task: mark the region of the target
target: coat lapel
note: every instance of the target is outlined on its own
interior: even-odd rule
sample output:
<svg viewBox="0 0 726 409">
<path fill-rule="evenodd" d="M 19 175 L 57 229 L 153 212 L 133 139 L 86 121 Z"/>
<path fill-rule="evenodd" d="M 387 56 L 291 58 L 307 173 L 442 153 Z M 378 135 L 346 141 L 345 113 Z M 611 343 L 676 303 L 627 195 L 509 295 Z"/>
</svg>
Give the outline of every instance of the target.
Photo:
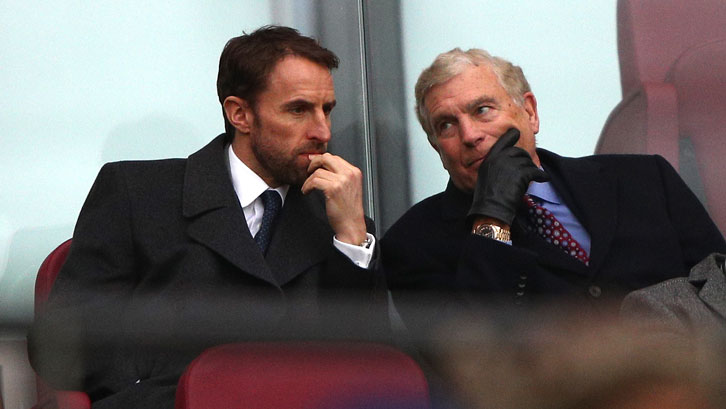
<svg viewBox="0 0 726 409">
<path fill-rule="evenodd" d="M 189 236 L 218 254 L 245 272 L 274 285 L 278 284 L 270 269 L 265 262 L 262 254 L 248 229 L 243 212 L 233 188 L 226 161 L 224 135 L 220 135 L 206 146 L 188 158 L 183 190 L 183 215 L 189 220 L 188 231 Z"/>
<path fill-rule="evenodd" d="M 319 263 L 326 258 L 331 250 L 334 231 L 329 227 L 322 196 L 316 192 L 303 196 L 299 187 L 291 186 L 271 240 L 266 257 L 267 262 L 281 286 L 290 281 L 314 265 Z"/>
<path fill-rule="evenodd" d="M 696 286 L 700 288 L 698 295 L 701 300 L 723 318 L 726 318 L 726 274 L 723 269 L 724 263 L 724 255 L 717 254 L 713 254 L 694 266 L 689 277 L 689 281 Z"/>
<path fill-rule="evenodd" d="M 548 266 L 555 271 L 560 271 L 565 270 L 581 276 L 587 276 L 591 273 L 587 266 L 575 258 L 567 254 L 553 245 L 547 242 L 535 233 L 529 231 L 523 221 L 526 216 L 522 212 L 522 216 L 515 220 L 515 225 L 512 229 L 513 233 L 513 241 L 517 246 L 534 251 L 538 256 L 538 263 L 544 266 Z"/>
<path fill-rule="evenodd" d="M 512 238 L 514 245 L 533 251 L 537 256 L 538 263 L 549 266 L 558 271 L 569 271 L 581 276 L 587 276 L 590 272 L 584 264 L 551 245 L 535 234 L 528 231 L 526 227 L 526 207 L 523 202 L 512 225 Z M 460 224 L 462 235 L 469 232 L 470 228 L 465 221 L 465 217 L 471 205 L 473 199 L 471 195 L 458 190 L 450 180 L 443 195 L 441 210 L 443 219 L 449 221 Z"/>
<path fill-rule="evenodd" d="M 465 220 L 472 203 L 473 195 L 465 193 L 456 188 L 450 179 L 442 198 L 442 203 L 441 210 L 443 220 L 449 221 L 459 219 L 461 223 L 461 228 L 467 231 L 469 231 L 471 227 L 466 225 Z"/>
<path fill-rule="evenodd" d="M 595 276 L 603 264 L 611 246 L 617 224 L 617 194 L 616 183 L 611 176 L 604 175 L 599 164 L 586 158 L 565 158 L 538 148 L 538 154 L 542 161 L 543 166 L 550 176 L 558 192 L 567 205 L 587 230 L 591 237 L 590 274 Z"/>
</svg>

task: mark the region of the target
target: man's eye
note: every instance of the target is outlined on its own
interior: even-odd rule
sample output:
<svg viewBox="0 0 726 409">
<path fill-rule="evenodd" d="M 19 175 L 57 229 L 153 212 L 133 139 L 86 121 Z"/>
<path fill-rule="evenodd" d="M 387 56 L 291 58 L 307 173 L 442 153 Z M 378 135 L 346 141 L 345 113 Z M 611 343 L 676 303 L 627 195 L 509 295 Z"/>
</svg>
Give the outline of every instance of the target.
<svg viewBox="0 0 726 409">
<path fill-rule="evenodd" d="M 291 107 L 289 111 L 294 114 L 301 114 L 304 112 L 304 108 L 302 107 Z"/>
<path fill-rule="evenodd" d="M 438 130 L 440 131 L 444 131 L 451 128 L 452 125 L 451 122 L 441 122 L 438 126 Z"/>
<path fill-rule="evenodd" d="M 486 114 L 488 111 L 489 113 L 490 107 L 488 106 L 481 106 L 476 109 L 477 114 Z"/>
</svg>

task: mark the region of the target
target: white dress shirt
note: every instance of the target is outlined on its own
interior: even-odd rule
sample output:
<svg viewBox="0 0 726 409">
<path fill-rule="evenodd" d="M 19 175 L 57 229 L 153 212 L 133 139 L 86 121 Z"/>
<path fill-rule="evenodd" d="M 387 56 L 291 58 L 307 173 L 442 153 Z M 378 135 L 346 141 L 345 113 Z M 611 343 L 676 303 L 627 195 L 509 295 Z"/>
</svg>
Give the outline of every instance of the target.
<svg viewBox="0 0 726 409">
<path fill-rule="evenodd" d="M 260 195 L 267 189 L 275 190 L 281 195 L 283 207 L 290 185 L 281 186 L 273 189 L 266 184 L 261 177 L 255 173 L 238 158 L 229 144 L 227 149 L 232 183 L 243 211 L 250 232 L 253 237 L 259 231 L 264 210 L 264 206 Z M 351 260 L 356 265 L 363 268 L 368 268 L 373 254 L 375 243 L 375 237 L 367 232 L 367 236 L 371 243 L 369 247 L 347 244 L 332 237 L 334 246 Z"/>
</svg>

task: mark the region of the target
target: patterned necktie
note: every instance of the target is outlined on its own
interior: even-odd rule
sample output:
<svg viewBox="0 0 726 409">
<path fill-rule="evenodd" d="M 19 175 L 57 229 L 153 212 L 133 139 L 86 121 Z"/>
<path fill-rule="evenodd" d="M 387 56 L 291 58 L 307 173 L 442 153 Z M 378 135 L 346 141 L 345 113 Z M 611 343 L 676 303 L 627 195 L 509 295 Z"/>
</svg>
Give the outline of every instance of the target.
<svg viewBox="0 0 726 409">
<path fill-rule="evenodd" d="M 563 250 L 566 253 L 582 262 L 586 265 L 589 265 L 589 257 L 579 243 L 555 217 L 550 211 L 534 202 L 529 195 L 524 195 L 524 200 L 528 207 L 528 215 L 530 222 L 528 226 L 529 230 L 537 233 L 548 242 Z"/>
<path fill-rule="evenodd" d="M 280 210 L 282 202 L 280 194 L 277 191 L 268 189 L 264 192 L 261 195 L 264 207 L 264 211 L 261 223 L 260 229 L 257 233 L 254 238 L 264 255 L 269 244 L 272 234 L 276 218 Z"/>
</svg>

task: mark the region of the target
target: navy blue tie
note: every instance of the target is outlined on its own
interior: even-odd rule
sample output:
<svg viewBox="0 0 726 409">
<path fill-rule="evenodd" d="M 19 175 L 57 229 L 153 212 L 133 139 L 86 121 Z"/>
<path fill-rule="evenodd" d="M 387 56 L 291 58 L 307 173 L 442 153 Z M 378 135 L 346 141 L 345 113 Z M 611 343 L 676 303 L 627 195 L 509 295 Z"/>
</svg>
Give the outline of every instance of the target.
<svg viewBox="0 0 726 409">
<path fill-rule="evenodd" d="M 254 238 L 264 255 L 269 244 L 273 231 L 275 220 L 281 208 L 282 200 L 280 195 L 277 191 L 268 189 L 264 192 L 261 195 L 264 207 L 264 211 L 260 228 Z"/>
</svg>

